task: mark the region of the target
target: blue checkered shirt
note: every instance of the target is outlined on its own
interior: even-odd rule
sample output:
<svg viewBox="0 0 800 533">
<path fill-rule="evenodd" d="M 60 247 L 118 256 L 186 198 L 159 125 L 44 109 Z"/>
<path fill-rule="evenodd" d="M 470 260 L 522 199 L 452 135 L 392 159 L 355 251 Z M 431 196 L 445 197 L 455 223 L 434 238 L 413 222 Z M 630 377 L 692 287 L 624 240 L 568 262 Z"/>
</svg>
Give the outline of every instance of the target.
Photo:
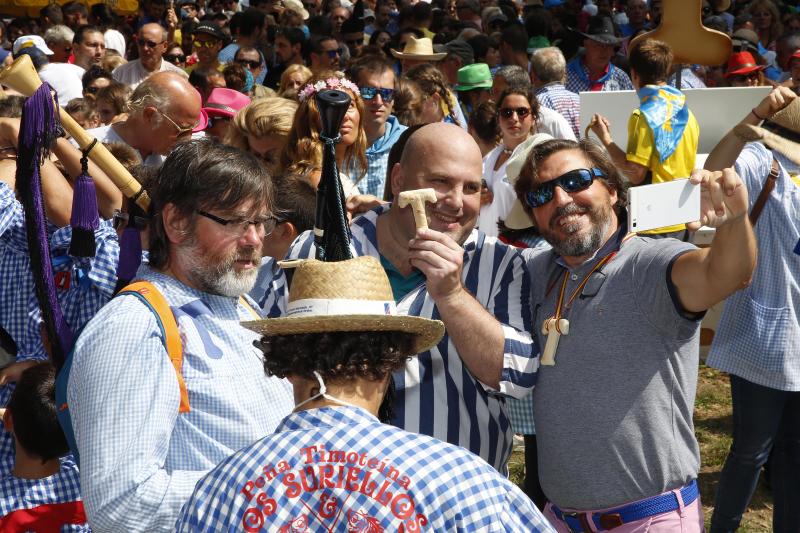
<svg viewBox="0 0 800 533">
<path fill-rule="evenodd" d="M 179 413 L 180 396 L 175 370 L 167 354 L 155 315 L 134 295 L 122 295 L 112 300 L 90 321 L 76 342 L 67 393 L 75 436 L 81 459 L 81 482 L 87 515 L 95 531 L 169 531 L 197 481 L 227 456 L 272 431 L 294 405 L 291 388 L 287 381 L 265 376 L 262 352 L 252 344 L 259 336 L 239 326 L 239 321 L 254 318 L 237 299 L 204 293 L 142 265 L 136 277 L 154 283 L 169 302 L 179 327 L 183 349 L 182 375 L 187 388 L 191 412 Z"/>
<path fill-rule="evenodd" d="M 358 187 L 363 194 L 370 194 L 383 199 L 387 173 L 388 160 L 390 151 L 401 134 L 408 128 L 399 123 L 396 117 L 390 115 L 386 123 L 386 130 L 384 135 L 374 141 L 366 150 L 367 172 L 357 183 Z M 358 176 L 359 172 L 354 169 L 347 172 L 352 176 Z"/>
<path fill-rule="evenodd" d="M 258 305 L 262 313 L 266 317 L 273 318 L 282 316 L 286 311 L 286 306 L 288 294 L 288 288 L 285 275 L 273 257 L 265 256 L 262 261 L 258 276 L 253 288 L 248 294 Z"/>
<path fill-rule="evenodd" d="M 552 82 L 540 88 L 536 92 L 536 97 L 540 105 L 556 111 L 566 119 L 574 133 L 576 139 L 580 139 L 580 97 L 574 92 L 567 90 L 563 84 L 559 82 Z"/>
<path fill-rule="evenodd" d="M 410 359 L 404 372 L 395 372 L 396 399 L 394 424 L 408 431 L 425 434 L 463 447 L 480 456 L 499 471 L 505 473 L 513 436 L 507 415 L 504 396 L 523 397 L 534 387 L 538 368 L 538 345 L 530 336 L 531 322 L 529 299 L 530 279 L 519 251 L 474 229 L 463 244 L 464 254 L 462 281 L 465 287 L 501 324 L 506 337 L 504 358 L 499 390 L 491 389 L 477 380 L 464 365 L 452 340 L 446 335 L 437 346 Z M 368 255 L 379 258 L 376 223 L 379 216 L 390 208 L 392 204 L 385 204 L 353 220 L 351 247 L 355 256 Z M 441 319 L 434 301 L 428 293 L 424 283 L 397 302 L 398 313 L 434 319 Z M 314 258 L 313 234 L 307 231 L 296 240 L 289 252 L 289 258 Z"/>
<path fill-rule="evenodd" d="M 41 513 L 50 505 L 77 502 L 76 508 L 81 508 L 81 499 L 78 470 L 74 462 L 70 459 L 61 459 L 61 470 L 54 475 L 39 479 L 27 479 L 19 478 L 9 474 L 0 477 L 0 527 L 4 531 L 22 531 L 11 527 L 15 517 L 12 513 L 16 511 L 31 510 L 36 508 Z M 90 532 L 87 523 L 70 525 L 61 525 L 58 531 L 65 533 Z"/>
<path fill-rule="evenodd" d="M 738 376 L 761 386 L 787 391 L 800 391 L 800 256 L 794 248 L 800 240 L 800 187 L 795 184 L 781 164 L 780 174 L 754 228 L 758 242 L 758 263 L 750 285 L 728 297 L 707 360 L 708 365 Z M 746 145 L 736 161 L 735 168 L 748 190 L 751 210 L 759 194 L 770 170 L 773 154 L 759 142 Z"/>
<path fill-rule="evenodd" d="M 572 60 L 567 65 L 567 77 L 565 86 L 567 90 L 577 93 L 584 91 L 590 91 L 592 84 L 589 78 L 589 72 L 582 60 L 582 56 L 578 56 Z M 600 79 L 603 80 L 602 91 L 629 90 L 634 90 L 631 80 L 625 72 L 610 62 L 608 66 L 608 71 L 605 76 Z"/>
<path fill-rule="evenodd" d="M 276 432 L 232 456 L 199 482 L 177 523 L 177 532 L 266 531 L 432 531 L 445 532 L 554 531 L 531 502 L 519 489 L 477 457 L 455 446 L 383 424 L 365 410 L 352 407 L 328 407 L 291 414 L 281 424 Z"/>
</svg>

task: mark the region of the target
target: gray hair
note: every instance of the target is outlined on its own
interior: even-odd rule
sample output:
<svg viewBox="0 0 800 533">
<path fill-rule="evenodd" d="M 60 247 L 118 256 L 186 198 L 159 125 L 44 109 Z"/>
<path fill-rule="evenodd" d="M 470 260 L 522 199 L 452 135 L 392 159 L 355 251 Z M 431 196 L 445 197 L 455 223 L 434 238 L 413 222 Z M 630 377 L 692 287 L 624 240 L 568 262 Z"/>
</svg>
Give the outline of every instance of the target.
<svg viewBox="0 0 800 533">
<path fill-rule="evenodd" d="M 54 25 L 45 31 L 43 38 L 46 43 L 58 43 L 67 42 L 72 43 L 74 36 L 74 31 L 65 25 Z"/>
<path fill-rule="evenodd" d="M 518 65 L 505 65 L 497 70 L 495 77 L 499 76 L 505 79 L 507 85 L 517 87 L 531 86 L 529 75 L 523 68 Z"/>
<path fill-rule="evenodd" d="M 130 114 L 133 115 L 142 113 L 146 107 L 154 107 L 157 109 L 166 111 L 171 107 L 171 101 L 167 92 L 161 87 L 150 79 L 147 79 L 137 86 L 130 98 L 129 105 Z"/>
<path fill-rule="evenodd" d="M 536 50 L 533 54 L 531 61 L 531 68 L 537 79 L 543 84 L 554 82 L 564 82 L 566 77 L 566 62 L 563 54 L 559 48 L 555 47 L 548 47 Z"/>
</svg>

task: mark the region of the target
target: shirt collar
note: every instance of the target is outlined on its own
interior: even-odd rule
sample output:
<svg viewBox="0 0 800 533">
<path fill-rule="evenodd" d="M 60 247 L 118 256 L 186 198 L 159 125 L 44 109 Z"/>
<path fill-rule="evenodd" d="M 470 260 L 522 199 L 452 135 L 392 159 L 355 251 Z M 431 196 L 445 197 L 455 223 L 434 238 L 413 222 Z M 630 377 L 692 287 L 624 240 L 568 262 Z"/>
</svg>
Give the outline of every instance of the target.
<svg viewBox="0 0 800 533">
<path fill-rule="evenodd" d="M 363 408 L 343 406 L 329 406 L 320 408 L 308 409 L 291 413 L 279 424 L 275 431 L 276 433 L 303 430 L 318 430 L 324 428 L 346 425 L 375 424 L 380 422 L 376 417 Z"/>
</svg>

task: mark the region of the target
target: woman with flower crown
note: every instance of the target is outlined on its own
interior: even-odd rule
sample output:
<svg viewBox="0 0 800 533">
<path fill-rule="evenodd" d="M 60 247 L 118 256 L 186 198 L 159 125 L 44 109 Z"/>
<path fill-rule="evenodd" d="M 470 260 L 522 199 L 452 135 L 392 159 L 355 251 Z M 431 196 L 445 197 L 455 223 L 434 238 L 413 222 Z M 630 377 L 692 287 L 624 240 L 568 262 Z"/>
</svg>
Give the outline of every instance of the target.
<svg viewBox="0 0 800 533">
<path fill-rule="evenodd" d="M 316 187 L 319 182 L 321 172 L 323 144 L 320 138 L 321 120 L 315 97 L 319 91 L 331 89 L 340 90 L 347 93 L 351 99 L 351 104 L 343 120 L 340 130 L 341 140 L 336 146 L 336 160 L 346 199 L 360 193 L 354 182 L 360 179 L 364 172 L 357 176 L 348 176 L 343 169 L 354 168 L 367 169 L 367 164 L 365 154 L 367 142 L 361 119 L 364 113 L 364 105 L 357 86 L 345 78 L 343 73 L 336 71 L 322 72 L 311 79 L 298 93 L 299 106 L 295 115 L 288 141 L 281 155 L 280 161 L 282 169 L 306 177 Z"/>
</svg>

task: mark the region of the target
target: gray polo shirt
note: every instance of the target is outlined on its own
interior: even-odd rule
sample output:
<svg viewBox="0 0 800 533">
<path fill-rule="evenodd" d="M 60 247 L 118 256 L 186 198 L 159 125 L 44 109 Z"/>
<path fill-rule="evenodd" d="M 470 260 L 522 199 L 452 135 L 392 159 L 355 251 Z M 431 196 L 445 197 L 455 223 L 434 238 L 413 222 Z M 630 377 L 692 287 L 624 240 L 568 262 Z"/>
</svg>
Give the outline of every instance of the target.
<svg viewBox="0 0 800 533">
<path fill-rule="evenodd" d="M 692 417 L 697 381 L 700 317 L 683 311 L 672 294 L 674 288 L 668 278 L 673 260 L 694 247 L 676 240 L 634 237 L 626 241 L 613 259 L 590 277 L 588 283 L 562 315 L 569 320 L 569 334 L 561 337 L 553 366 L 541 366 L 534 394 L 534 413 L 538 444 L 539 473 L 544 491 L 557 507 L 591 511 L 650 497 L 684 485 L 698 476 L 699 450 L 694 434 Z M 541 334 L 542 322 L 554 313 L 565 268 L 553 251 L 526 251 L 532 284 L 533 327 L 542 348 L 547 338 Z M 618 246 L 624 233 L 617 234 L 590 260 L 570 271 L 564 302 L 603 256 Z"/>
</svg>

